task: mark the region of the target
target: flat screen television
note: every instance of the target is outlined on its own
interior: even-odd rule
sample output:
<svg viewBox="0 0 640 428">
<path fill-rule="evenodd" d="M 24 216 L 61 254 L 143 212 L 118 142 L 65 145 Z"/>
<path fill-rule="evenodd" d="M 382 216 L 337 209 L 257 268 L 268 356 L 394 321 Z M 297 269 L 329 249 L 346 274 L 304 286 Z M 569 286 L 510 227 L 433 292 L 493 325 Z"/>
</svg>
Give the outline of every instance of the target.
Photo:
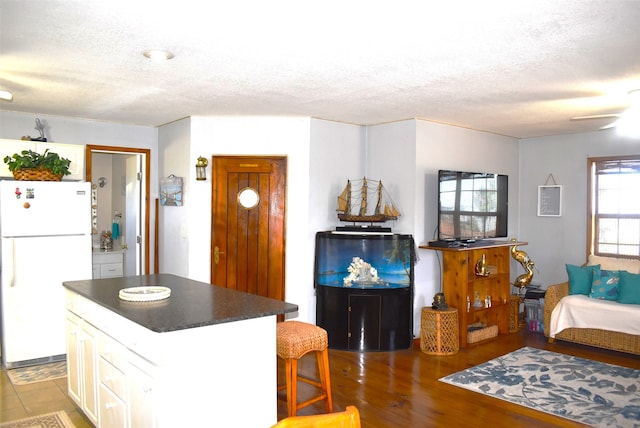
<svg viewBox="0 0 640 428">
<path fill-rule="evenodd" d="M 438 240 L 442 241 L 449 240 L 465 241 L 507 237 L 508 207 L 508 176 L 500 174 L 467 172 L 461 171 L 439 170 L 438 175 Z"/>
</svg>

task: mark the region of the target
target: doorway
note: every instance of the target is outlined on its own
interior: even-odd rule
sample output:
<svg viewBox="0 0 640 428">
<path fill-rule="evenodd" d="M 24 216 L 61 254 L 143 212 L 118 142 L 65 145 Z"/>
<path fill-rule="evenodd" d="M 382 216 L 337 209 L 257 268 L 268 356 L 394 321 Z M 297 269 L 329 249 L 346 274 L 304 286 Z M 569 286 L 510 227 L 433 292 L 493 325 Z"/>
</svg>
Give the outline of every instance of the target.
<svg viewBox="0 0 640 428">
<path fill-rule="evenodd" d="M 211 282 L 217 285 L 283 301 L 285 294 L 285 235 L 286 157 L 278 157 L 214 156 L 212 160 L 212 203 Z"/>
<path fill-rule="evenodd" d="M 111 192 L 117 199 L 121 198 L 122 202 L 115 207 L 105 203 L 108 209 L 100 214 L 111 220 L 121 222 L 122 236 L 119 241 L 125 250 L 125 276 L 150 274 L 149 245 L 149 228 L 150 208 L 149 204 L 150 182 L 150 149 L 107 146 L 87 145 L 85 154 L 86 168 L 86 181 L 97 184 L 100 178 L 94 172 L 100 168 L 100 162 L 108 161 L 117 166 L 115 171 L 112 175 L 112 180 L 101 180 L 101 185 L 108 186 L 110 181 L 112 186 L 116 186 Z M 98 200 L 98 211 L 100 211 L 100 200 Z"/>
</svg>

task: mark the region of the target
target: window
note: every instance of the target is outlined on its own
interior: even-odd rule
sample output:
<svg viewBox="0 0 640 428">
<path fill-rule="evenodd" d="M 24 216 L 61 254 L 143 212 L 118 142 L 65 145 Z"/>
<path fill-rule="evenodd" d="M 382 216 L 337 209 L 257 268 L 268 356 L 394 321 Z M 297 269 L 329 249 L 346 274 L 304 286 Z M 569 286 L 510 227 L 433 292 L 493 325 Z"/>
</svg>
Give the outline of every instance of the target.
<svg viewBox="0 0 640 428">
<path fill-rule="evenodd" d="M 588 241 L 591 253 L 595 255 L 634 258 L 640 258 L 640 156 L 597 158 L 588 158 L 589 174 L 589 191 L 588 218 L 589 222 Z"/>
</svg>

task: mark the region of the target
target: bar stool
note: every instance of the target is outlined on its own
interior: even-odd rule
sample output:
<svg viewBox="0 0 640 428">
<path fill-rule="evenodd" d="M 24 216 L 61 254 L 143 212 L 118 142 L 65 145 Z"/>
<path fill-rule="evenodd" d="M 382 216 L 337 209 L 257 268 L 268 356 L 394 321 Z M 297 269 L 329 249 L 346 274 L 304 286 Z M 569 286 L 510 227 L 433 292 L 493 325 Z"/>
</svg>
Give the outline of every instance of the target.
<svg viewBox="0 0 640 428">
<path fill-rule="evenodd" d="M 333 412 L 333 407 L 331 391 L 328 352 L 328 343 L 327 332 L 323 328 L 307 323 L 296 321 L 278 322 L 276 327 L 277 335 L 277 356 L 285 361 L 286 384 L 278 386 L 278 391 L 286 389 L 288 416 L 295 416 L 298 410 L 318 401 L 325 400 L 325 408 L 327 413 Z M 316 352 L 320 381 L 297 375 L 298 364 L 298 360 L 309 352 Z M 301 403 L 297 403 L 297 385 L 299 380 L 321 389 L 322 393 Z"/>
</svg>

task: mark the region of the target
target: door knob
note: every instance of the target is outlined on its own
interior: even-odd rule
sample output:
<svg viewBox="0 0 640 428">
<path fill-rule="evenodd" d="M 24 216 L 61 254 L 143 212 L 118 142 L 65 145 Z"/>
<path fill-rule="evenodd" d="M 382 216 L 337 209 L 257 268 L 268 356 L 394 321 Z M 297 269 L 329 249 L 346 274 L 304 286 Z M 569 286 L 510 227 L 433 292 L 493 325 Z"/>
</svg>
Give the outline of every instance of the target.
<svg viewBox="0 0 640 428">
<path fill-rule="evenodd" d="M 223 252 L 221 252 L 218 246 L 215 246 L 214 249 L 214 263 L 217 265 L 219 263 L 221 254 L 226 254 Z"/>
</svg>

